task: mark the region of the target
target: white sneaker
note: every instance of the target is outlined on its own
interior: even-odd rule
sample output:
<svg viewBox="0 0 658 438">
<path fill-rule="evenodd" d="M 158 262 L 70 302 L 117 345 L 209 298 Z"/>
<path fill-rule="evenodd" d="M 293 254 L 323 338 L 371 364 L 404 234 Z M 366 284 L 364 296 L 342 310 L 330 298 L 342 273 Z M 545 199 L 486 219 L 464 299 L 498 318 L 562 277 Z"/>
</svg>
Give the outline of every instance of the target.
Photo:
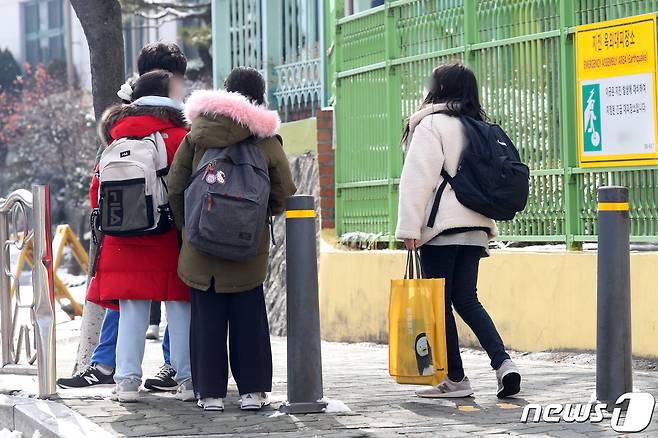
<svg viewBox="0 0 658 438">
<path fill-rule="evenodd" d="M 198 399 L 197 406 L 201 408 L 205 411 L 220 411 L 218 412 L 224 411 L 224 400 L 220 398 L 214 398 L 209 397 L 205 398 Z"/>
<path fill-rule="evenodd" d="M 465 377 L 459 382 L 454 382 L 446 376 L 443 381 L 439 383 L 436 387 L 425 388 L 416 391 L 416 395 L 423 398 L 461 398 L 471 396 L 474 392 L 471 387 L 469 379 Z"/>
<path fill-rule="evenodd" d="M 195 395 L 191 378 L 188 378 L 179 384 L 175 394 L 175 398 L 182 401 L 192 401 L 197 399 Z"/>
<path fill-rule="evenodd" d="M 122 402 L 137 402 L 140 396 L 139 391 L 141 384 L 141 380 L 133 379 L 128 379 L 120 381 L 116 384 L 112 391 L 111 396 L 111 400 Z"/>
<path fill-rule="evenodd" d="M 521 376 L 516 364 L 510 359 L 506 359 L 496 371 L 496 375 L 498 384 L 497 398 L 506 398 L 518 394 L 520 391 Z"/>
<path fill-rule="evenodd" d="M 241 395 L 241 410 L 260 410 L 261 408 L 270 404 L 269 396 L 264 392 L 259 393 L 250 393 Z"/>
<path fill-rule="evenodd" d="M 146 334 L 146 339 L 153 340 L 158 340 L 160 339 L 159 332 L 159 326 L 157 325 L 149 325 Z"/>
</svg>

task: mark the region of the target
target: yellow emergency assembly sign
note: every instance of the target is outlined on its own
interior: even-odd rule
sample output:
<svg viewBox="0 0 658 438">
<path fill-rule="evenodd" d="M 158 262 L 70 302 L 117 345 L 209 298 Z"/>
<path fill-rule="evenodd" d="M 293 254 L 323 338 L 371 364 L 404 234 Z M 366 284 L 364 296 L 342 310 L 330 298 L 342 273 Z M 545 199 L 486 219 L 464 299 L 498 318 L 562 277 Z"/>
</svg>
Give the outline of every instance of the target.
<svg viewBox="0 0 658 438">
<path fill-rule="evenodd" d="M 647 14 L 627 18 L 578 26 L 576 30 L 576 68 L 578 115 L 578 142 L 580 167 L 633 166 L 658 164 L 658 150 L 656 144 L 658 129 L 656 118 L 656 72 L 656 14 Z"/>
</svg>

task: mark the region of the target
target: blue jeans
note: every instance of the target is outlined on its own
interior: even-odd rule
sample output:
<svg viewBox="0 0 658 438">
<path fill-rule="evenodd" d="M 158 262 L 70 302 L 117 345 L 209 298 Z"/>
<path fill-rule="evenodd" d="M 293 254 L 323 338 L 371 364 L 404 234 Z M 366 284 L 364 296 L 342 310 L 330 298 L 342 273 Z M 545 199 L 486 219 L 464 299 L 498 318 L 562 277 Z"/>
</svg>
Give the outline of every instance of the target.
<svg viewBox="0 0 658 438">
<path fill-rule="evenodd" d="M 141 366 L 145 348 L 145 335 L 149 322 L 150 301 L 138 300 L 121 300 L 116 352 L 116 360 L 115 383 L 128 379 L 134 379 L 141 380 L 142 376 Z M 171 353 L 171 365 L 177 370 L 176 379 L 179 383 L 191 378 L 189 346 L 190 314 L 190 302 L 169 301 L 165 303 L 167 314 Z"/>
<path fill-rule="evenodd" d="M 101 364 L 111 368 L 116 368 L 116 350 L 119 319 L 119 312 L 111 309 L 107 309 L 101 328 L 99 343 L 93 353 L 91 360 L 91 364 Z M 165 331 L 164 337 L 162 345 L 164 360 L 165 364 L 171 364 L 168 326 Z"/>
</svg>

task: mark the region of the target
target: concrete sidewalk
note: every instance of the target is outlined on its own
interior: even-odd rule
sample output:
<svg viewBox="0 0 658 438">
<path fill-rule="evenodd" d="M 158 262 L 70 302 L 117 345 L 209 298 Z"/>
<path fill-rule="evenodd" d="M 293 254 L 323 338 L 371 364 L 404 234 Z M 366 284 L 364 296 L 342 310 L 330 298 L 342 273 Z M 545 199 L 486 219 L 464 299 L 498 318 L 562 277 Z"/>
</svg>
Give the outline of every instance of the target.
<svg viewBox="0 0 658 438">
<path fill-rule="evenodd" d="M 238 396 L 234 383 L 230 387 L 226 411 L 222 413 L 204 413 L 195 404 L 179 402 L 167 394 L 145 394 L 141 403 L 122 405 L 108 400 L 110 388 L 103 388 L 80 391 L 61 391 L 57 400 L 116 436 L 144 437 L 149 436 L 257 436 L 265 434 L 289 437 L 332 436 L 419 436 L 551 436 L 560 437 L 583 436 L 619 436 L 610 427 L 610 420 L 606 419 L 598 424 L 549 423 L 521 424 L 520 419 L 523 406 L 528 403 L 550 404 L 588 403 L 594 389 L 595 376 L 593 366 L 526 359 L 520 355 L 516 359 L 524 376 L 523 391 L 519 398 L 501 401 L 495 397 L 496 382 L 485 355 L 475 350 L 465 350 L 463 356 L 466 369 L 476 392 L 475 398 L 437 401 L 420 399 L 414 396 L 414 387 L 397 385 L 388 375 L 386 345 L 323 343 L 325 397 L 343 402 L 351 411 L 345 411 L 341 403 L 334 402 L 330 405 L 344 411 L 314 415 L 286 416 L 277 414 L 276 409 L 286 398 L 286 338 L 273 338 L 274 375 L 273 406 L 258 413 L 242 413 L 237 404 Z M 658 372 L 639 371 L 635 373 L 635 387 L 658 396 Z M 144 367 L 145 375 L 152 374 L 162 361 L 160 345 L 148 340 Z M 69 367 L 75 351 L 75 342 L 71 340 L 58 346 L 59 365 Z M 29 381 L 0 375 L 0 386 L 5 393 L 13 386 L 15 390 L 28 389 Z M 654 419 L 648 430 L 632 436 L 658 436 L 658 417 Z M 70 372 L 70 367 L 59 372 Z"/>
</svg>

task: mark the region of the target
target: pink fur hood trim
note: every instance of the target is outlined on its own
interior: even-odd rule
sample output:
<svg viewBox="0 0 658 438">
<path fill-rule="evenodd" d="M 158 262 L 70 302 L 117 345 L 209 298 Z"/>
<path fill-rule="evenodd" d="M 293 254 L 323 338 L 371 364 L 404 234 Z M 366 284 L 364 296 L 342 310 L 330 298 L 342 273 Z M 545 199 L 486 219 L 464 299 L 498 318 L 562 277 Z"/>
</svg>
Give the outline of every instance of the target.
<svg viewBox="0 0 658 438">
<path fill-rule="evenodd" d="M 185 105 L 185 116 L 191 121 L 200 116 L 225 116 L 246 127 L 257 137 L 266 138 L 275 135 L 281 123 L 277 112 L 269 110 L 264 106 L 259 106 L 252 103 L 245 97 L 238 93 L 221 90 L 197 90 L 192 93 Z"/>
</svg>

